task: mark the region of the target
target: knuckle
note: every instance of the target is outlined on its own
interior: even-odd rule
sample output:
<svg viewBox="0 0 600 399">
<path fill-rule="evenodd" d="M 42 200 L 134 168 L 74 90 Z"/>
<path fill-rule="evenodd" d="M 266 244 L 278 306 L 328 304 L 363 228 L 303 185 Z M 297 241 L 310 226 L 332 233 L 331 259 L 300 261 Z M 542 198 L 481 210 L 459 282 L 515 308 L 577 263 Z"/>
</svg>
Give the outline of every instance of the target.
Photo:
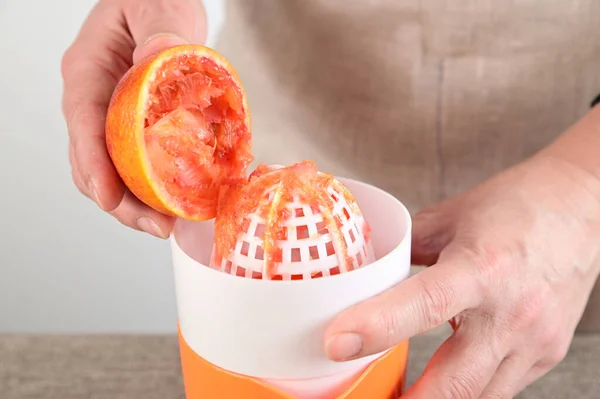
<svg viewBox="0 0 600 399">
<path fill-rule="evenodd" d="M 537 341 L 537 347 L 543 350 L 547 350 L 549 348 L 554 348 L 560 336 L 560 328 L 555 325 L 551 324 L 546 326 L 542 330 L 539 338 Z"/>
<path fill-rule="evenodd" d="M 500 246 L 494 236 L 490 239 L 476 238 L 464 236 L 460 243 L 463 253 L 474 265 L 486 269 L 493 268 L 499 264 L 503 256 L 504 252 L 501 245 Z"/>
<path fill-rule="evenodd" d="M 532 290 L 523 295 L 517 300 L 513 306 L 512 315 L 514 327 L 518 329 L 530 327 L 539 321 L 542 316 L 546 300 L 546 296 L 543 290 Z"/>
<path fill-rule="evenodd" d="M 419 310 L 422 314 L 423 318 L 429 326 L 436 326 L 440 325 L 455 315 L 450 314 L 451 308 L 456 296 L 450 284 L 439 279 L 426 280 L 418 278 L 420 285 L 422 296 L 419 302 L 421 309 Z"/>
<path fill-rule="evenodd" d="M 448 377 L 447 385 L 444 390 L 445 394 L 444 398 L 453 399 L 470 399 L 478 397 L 478 393 L 476 389 L 475 381 L 472 375 L 468 373 L 458 373 L 460 374 L 455 374 Z"/>
<path fill-rule="evenodd" d="M 62 56 L 60 64 L 61 74 L 63 81 L 68 85 L 79 72 L 83 70 L 92 63 L 91 59 L 85 56 L 85 45 L 81 43 L 79 37 L 75 42 L 70 45 L 65 51 Z"/>
<path fill-rule="evenodd" d="M 513 311 L 512 323 L 514 329 L 519 330 L 533 326 L 536 322 L 539 316 L 539 313 L 541 306 L 536 299 L 528 299 L 526 300 L 522 300 L 518 302 Z"/>
<path fill-rule="evenodd" d="M 545 358 L 544 365 L 547 367 L 553 367 L 557 365 L 563 361 L 566 357 L 568 353 L 570 345 L 569 343 L 562 342 L 558 342 L 549 349 Z"/>
<path fill-rule="evenodd" d="M 469 293 L 472 294 L 474 301 L 482 301 L 496 290 L 498 281 L 508 269 L 506 265 L 506 254 L 495 244 L 487 244 L 481 240 L 475 240 L 462 238 L 455 242 L 457 250 L 456 257 L 466 264 L 470 266 L 469 273 Z"/>
<path fill-rule="evenodd" d="M 525 244 L 519 240 L 504 241 L 500 238 L 492 234 L 485 237 L 487 238 L 477 238 L 467 237 L 460 243 L 463 257 L 464 256 L 473 264 L 475 269 L 479 272 L 480 280 L 488 285 L 492 285 L 496 283 L 499 278 L 509 277 L 513 274 L 516 267 L 520 267 L 529 257 L 528 250 Z"/>
<path fill-rule="evenodd" d="M 62 56 L 60 65 L 61 69 L 61 75 L 64 81 L 68 78 L 70 70 L 75 58 L 74 52 L 76 52 L 76 48 L 74 45 L 70 45 L 65 51 Z"/>
</svg>

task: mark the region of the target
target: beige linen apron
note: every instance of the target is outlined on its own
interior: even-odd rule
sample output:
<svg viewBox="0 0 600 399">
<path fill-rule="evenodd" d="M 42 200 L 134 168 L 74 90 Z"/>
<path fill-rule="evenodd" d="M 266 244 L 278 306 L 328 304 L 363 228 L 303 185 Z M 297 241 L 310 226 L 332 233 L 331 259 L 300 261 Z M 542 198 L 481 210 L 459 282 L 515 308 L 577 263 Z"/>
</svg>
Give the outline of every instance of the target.
<svg viewBox="0 0 600 399">
<path fill-rule="evenodd" d="M 338 1 L 318 0 L 229 0 L 227 20 L 217 47 L 235 65 L 245 85 L 253 115 L 254 147 L 257 160 L 268 163 L 287 163 L 313 158 L 321 169 L 340 175 L 360 179 L 384 188 L 406 203 L 412 212 L 463 191 L 541 149 L 585 113 L 600 88 L 600 0 L 375 0 Z M 596 289 L 580 328 L 600 330 L 600 289 Z"/>
</svg>

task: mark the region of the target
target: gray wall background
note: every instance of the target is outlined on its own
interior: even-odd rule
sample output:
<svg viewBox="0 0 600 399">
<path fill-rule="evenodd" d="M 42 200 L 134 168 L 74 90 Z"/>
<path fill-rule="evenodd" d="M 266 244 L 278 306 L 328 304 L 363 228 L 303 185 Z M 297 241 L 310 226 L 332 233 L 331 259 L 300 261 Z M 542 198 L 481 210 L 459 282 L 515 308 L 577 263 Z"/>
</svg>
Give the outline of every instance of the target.
<svg viewBox="0 0 600 399">
<path fill-rule="evenodd" d="M 68 146 L 66 126 L 61 113 L 62 80 L 60 74 L 60 63 L 63 52 L 69 46 L 95 1 L 91 0 L 56 0 L 44 1 L 2 0 L 0 4 L 0 206 L 2 213 L 0 235 L 0 332 L 61 332 L 78 333 L 127 332 L 160 333 L 176 331 L 176 307 L 168 242 L 129 230 L 102 212 L 90 201 L 80 195 L 71 181 L 67 150 Z M 204 0 L 210 19 L 209 46 L 213 43 L 223 18 L 223 2 L 219 0 Z"/>
</svg>

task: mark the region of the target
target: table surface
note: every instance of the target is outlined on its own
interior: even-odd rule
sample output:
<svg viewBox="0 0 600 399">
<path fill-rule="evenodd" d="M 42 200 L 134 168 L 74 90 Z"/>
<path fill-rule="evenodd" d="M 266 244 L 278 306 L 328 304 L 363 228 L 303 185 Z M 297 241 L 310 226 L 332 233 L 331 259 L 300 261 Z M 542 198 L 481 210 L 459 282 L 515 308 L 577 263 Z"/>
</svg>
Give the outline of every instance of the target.
<svg viewBox="0 0 600 399">
<path fill-rule="evenodd" d="M 0 335 L 0 398 L 5 399 L 84 399 L 184 399 L 177 340 L 175 336 L 130 335 L 111 335 L 97 336 L 83 335 L 61 336 Z M 576 335 L 567 358 L 552 371 L 521 394 L 518 399 L 596 399 L 600 398 L 600 335 Z M 409 372 L 409 385 L 419 376 L 431 356 L 444 338 L 437 336 L 418 336 L 411 341 Z"/>
</svg>

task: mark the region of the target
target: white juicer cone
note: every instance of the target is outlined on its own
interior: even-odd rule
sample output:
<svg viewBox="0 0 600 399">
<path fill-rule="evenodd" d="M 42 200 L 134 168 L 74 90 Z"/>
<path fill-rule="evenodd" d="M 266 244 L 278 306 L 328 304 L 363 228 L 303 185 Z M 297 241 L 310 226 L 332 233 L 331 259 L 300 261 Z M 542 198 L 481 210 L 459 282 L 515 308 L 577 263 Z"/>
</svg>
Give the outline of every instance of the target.
<svg viewBox="0 0 600 399">
<path fill-rule="evenodd" d="M 284 280 L 303 280 L 330 276 L 351 271 L 375 261 L 375 255 L 368 234 L 370 228 L 351 194 L 338 180 L 332 179 L 326 187 L 309 187 L 308 190 L 324 190 L 328 201 L 324 203 L 309 203 L 296 194 L 292 200 L 284 204 L 288 217 L 280 221 L 286 233 L 285 238 L 276 240 L 276 250 L 280 252 L 281 259 L 274 265 L 275 271 L 267 273 L 268 266 L 265 254 L 265 236 L 274 216 L 269 210 L 275 198 L 286 188 L 285 184 L 294 184 L 294 181 L 280 179 L 263 190 L 253 192 L 253 197 L 245 200 L 257 202 L 251 213 L 245 215 L 247 228 L 239 234 L 234 247 L 224 256 L 217 256 L 216 247 L 212 254 L 210 266 L 226 273 L 246 278 Z M 286 168 L 271 167 L 272 172 Z"/>
</svg>

